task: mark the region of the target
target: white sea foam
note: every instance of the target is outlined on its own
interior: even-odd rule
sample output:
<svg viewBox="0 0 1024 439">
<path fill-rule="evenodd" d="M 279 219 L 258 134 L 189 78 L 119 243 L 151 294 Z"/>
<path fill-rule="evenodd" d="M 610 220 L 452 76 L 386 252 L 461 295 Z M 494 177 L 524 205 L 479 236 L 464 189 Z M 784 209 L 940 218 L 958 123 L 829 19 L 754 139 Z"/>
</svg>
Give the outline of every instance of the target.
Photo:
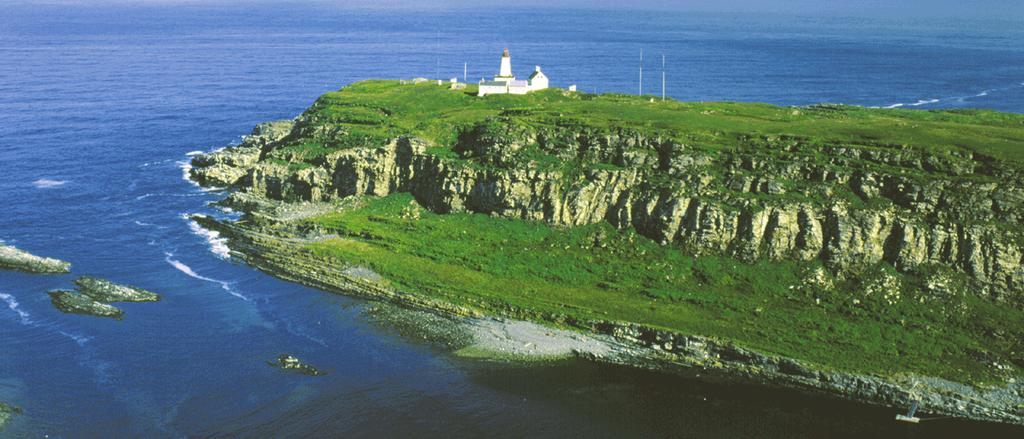
<svg viewBox="0 0 1024 439">
<path fill-rule="evenodd" d="M 17 314 L 20 318 L 22 324 L 27 325 L 32 325 L 33 323 L 30 317 L 30 314 L 20 308 L 19 304 L 16 299 L 12 296 L 8 294 L 4 293 L 0 293 L 0 299 L 7 303 L 8 308 Z"/>
<path fill-rule="evenodd" d="M 940 99 L 923 99 L 909 105 L 912 106 L 919 106 L 931 104 L 935 103 L 940 102 Z"/>
<path fill-rule="evenodd" d="M 189 161 L 177 161 L 177 163 L 182 172 L 182 178 L 186 181 L 199 188 L 201 188 L 201 186 L 190 178 L 190 172 L 193 167 Z"/>
<path fill-rule="evenodd" d="M 75 334 L 60 330 L 59 333 L 67 337 L 76 342 L 79 346 L 83 346 L 94 337 L 83 336 Z"/>
<path fill-rule="evenodd" d="M 58 187 L 63 185 L 67 182 L 63 180 L 56 180 L 44 178 L 34 180 L 33 185 L 37 188 L 44 189 L 49 188 L 53 188 Z"/>
<path fill-rule="evenodd" d="M 894 109 L 902 107 L 906 105 L 906 104 L 901 103 L 898 103 L 887 106 L 881 108 L 890 109 Z"/>
<path fill-rule="evenodd" d="M 43 328 L 56 331 L 58 333 L 69 338 L 74 341 L 80 346 L 84 346 L 92 337 L 75 334 L 59 329 L 55 329 L 53 324 L 41 324 L 34 321 L 29 313 L 20 308 L 19 302 L 11 295 L 4 293 L 0 293 L 0 300 L 2 300 L 7 304 L 8 308 L 18 315 L 20 321 L 23 325 L 38 328 Z"/>
<path fill-rule="evenodd" d="M 197 151 L 191 151 L 186 153 L 186 156 L 194 156 L 199 155 L 204 153 L 201 151 L 195 150 Z"/>
<path fill-rule="evenodd" d="M 197 273 L 189 266 L 179 261 L 172 258 L 173 254 L 169 253 L 165 253 L 165 261 L 181 272 L 193 278 L 213 283 L 219 284 L 225 291 L 234 296 L 246 301 L 250 300 L 249 298 L 237 292 L 231 287 L 231 283 L 203 276 Z"/>
<path fill-rule="evenodd" d="M 230 249 L 227 245 L 227 239 L 220 236 L 219 232 L 204 228 L 195 221 L 190 219 L 189 226 L 193 233 L 204 238 L 210 247 L 211 252 L 223 259 L 227 259 L 230 258 Z"/>
</svg>

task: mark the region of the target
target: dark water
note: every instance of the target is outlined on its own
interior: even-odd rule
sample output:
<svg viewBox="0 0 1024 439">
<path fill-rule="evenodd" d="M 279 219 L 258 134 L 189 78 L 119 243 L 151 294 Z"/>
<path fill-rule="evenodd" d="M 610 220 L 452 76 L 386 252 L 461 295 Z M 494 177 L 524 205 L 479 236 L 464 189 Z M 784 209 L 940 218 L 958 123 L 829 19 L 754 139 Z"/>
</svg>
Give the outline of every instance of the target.
<svg viewBox="0 0 1024 439">
<path fill-rule="evenodd" d="M 458 436 L 887 437 L 930 437 L 954 433 L 1020 437 L 1021 431 L 985 424 L 939 421 L 912 427 L 893 425 L 893 412 L 788 392 L 738 386 L 718 386 L 656 374 L 577 362 L 537 367 L 464 361 L 370 324 L 360 313 L 361 302 L 278 281 L 216 254 L 181 215 L 212 211 L 205 203 L 220 198 L 183 180 L 181 166 L 190 151 L 205 151 L 233 142 L 258 122 L 295 116 L 320 94 L 356 80 L 379 77 L 458 76 L 468 61 L 470 79 L 493 74 L 502 47 L 511 47 L 515 71 L 523 76 L 540 63 L 556 86 L 578 83 L 582 90 L 634 92 L 638 51 L 648 51 L 648 84 L 657 84 L 661 53 L 668 57 L 669 95 L 686 100 L 732 100 L 803 104 L 827 101 L 876 106 L 937 101 L 917 107 L 981 107 L 1024 113 L 1024 26 L 1017 22 L 899 21 L 879 22 L 775 16 L 561 11 L 543 14 L 512 11 L 487 18 L 468 13 L 406 13 L 317 9 L 293 6 L 225 9 L 197 7 L 2 7 L 0 20 L 0 239 L 35 253 L 69 260 L 76 275 L 91 274 L 159 291 L 165 300 L 154 304 L 126 304 L 124 321 L 59 314 L 49 303 L 45 290 L 69 286 L 73 277 L 0 273 L 0 399 L 26 409 L 1 436 L 21 437 L 342 436 Z M 282 352 L 293 353 L 330 373 L 318 379 L 282 374 L 265 363 Z"/>
</svg>

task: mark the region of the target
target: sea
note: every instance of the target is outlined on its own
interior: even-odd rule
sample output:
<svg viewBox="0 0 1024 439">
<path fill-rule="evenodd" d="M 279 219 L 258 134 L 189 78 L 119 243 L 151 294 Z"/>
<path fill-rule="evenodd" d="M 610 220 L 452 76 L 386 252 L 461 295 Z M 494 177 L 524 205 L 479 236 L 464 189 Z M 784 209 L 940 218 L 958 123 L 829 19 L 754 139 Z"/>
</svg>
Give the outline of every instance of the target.
<svg viewBox="0 0 1024 439">
<path fill-rule="evenodd" d="M 526 9 L 485 4 L 486 10 L 394 10 L 369 4 L 350 7 L 292 3 L 222 6 L 193 2 L 94 5 L 70 2 L 47 5 L 16 4 L 0 6 L 0 239 L 23 250 L 72 262 L 72 275 L 34 275 L 0 270 L 0 400 L 24 409 L 0 434 L 12 438 L 222 437 L 778 437 L 1024 437 L 1021 428 L 938 418 L 918 425 L 896 425 L 894 409 L 857 404 L 808 393 L 743 384 L 716 383 L 581 361 L 534 365 L 465 359 L 366 317 L 367 302 L 274 279 L 229 256 L 224 240 L 187 219 L 190 214 L 232 215 L 208 205 L 226 193 L 203 189 L 185 179 L 190 156 L 239 142 L 257 123 L 297 116 L 320 95 L 363 79 L 424 77 L 475 81 L 496 74 L 502 49 L 509 48 L 515 73 L 525 77 L 539 64 L 556 86 L 591 92 L 639 93 L 640 65 L 644 66 L 644 93 L 660 97 L 663 73 L 667 97 L 690 101 L 744 101 L 791 105 L 833 103 L 910 109 L 979 108 L 1024 113 L 1024 23 L 1019 16 L 996 19 L 885 18 L 607 9 Z M 47 290 L 70 287 L 76 275 L 93 275 L 159 292 L 162 302 L 123 305 L 123 321 L 59 313 L 49 302 Z M 328 372 L 319 378 L 283 373 L 267 363 L 285 352 Z"/>
</svg>

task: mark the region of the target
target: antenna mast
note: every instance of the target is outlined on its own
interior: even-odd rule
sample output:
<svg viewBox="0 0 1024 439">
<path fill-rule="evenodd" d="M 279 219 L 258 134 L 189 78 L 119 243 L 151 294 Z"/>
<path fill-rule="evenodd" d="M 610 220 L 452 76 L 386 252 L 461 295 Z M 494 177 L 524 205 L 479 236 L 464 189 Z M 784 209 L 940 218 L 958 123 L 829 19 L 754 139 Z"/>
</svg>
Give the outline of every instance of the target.
<svg viewBox="0 0 1024 439">
<path fill-rule="evenodd" d="M 641 49 L 640 51 L 640 55 L 639 78 L 639 91 L 638 95 L 643 95 L 643 49 Z"/>
<path fill-rule="evenodd" d="M 467 76 L 468 62 L 464 62 L 464 70 L 463 81 L 464 83 L 467 82 Z"/>
<path fill-rule="evenodd" d="M 440 72 L 439 74 L 440 66 L 440 31 L 438 30 L 436 36 L 435 52 L 436 57 L 435 78 L 440 80 Z"/>
<path fill-rule="evenodd" d="M 665 97 L 666 93 L 665 94 L 666 84 L 665 56 L 663 53 L 662 60 L 662 101 L 665 101 Z"/>
</svg>

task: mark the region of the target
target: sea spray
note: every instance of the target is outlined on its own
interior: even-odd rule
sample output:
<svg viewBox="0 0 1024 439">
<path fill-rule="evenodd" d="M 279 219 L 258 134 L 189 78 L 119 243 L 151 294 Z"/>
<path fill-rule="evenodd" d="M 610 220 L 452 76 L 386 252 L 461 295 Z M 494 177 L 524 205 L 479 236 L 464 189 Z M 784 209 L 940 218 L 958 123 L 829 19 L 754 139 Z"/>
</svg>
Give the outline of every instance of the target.
<svg viewBox="0 0 1024 439">
<path fill-rule="evenodd" d="M 189 219 L 189 225 L 190 229 L 194 234 L 203 238 L 207 243 L 210 249 L 210 251 L 222 259 L 230 259 L 230 249 L 227 245 L 227 239 L 221 236 L 218 231 L 210 230 L 203 227 L 196 221 Z"/>
</svg>

